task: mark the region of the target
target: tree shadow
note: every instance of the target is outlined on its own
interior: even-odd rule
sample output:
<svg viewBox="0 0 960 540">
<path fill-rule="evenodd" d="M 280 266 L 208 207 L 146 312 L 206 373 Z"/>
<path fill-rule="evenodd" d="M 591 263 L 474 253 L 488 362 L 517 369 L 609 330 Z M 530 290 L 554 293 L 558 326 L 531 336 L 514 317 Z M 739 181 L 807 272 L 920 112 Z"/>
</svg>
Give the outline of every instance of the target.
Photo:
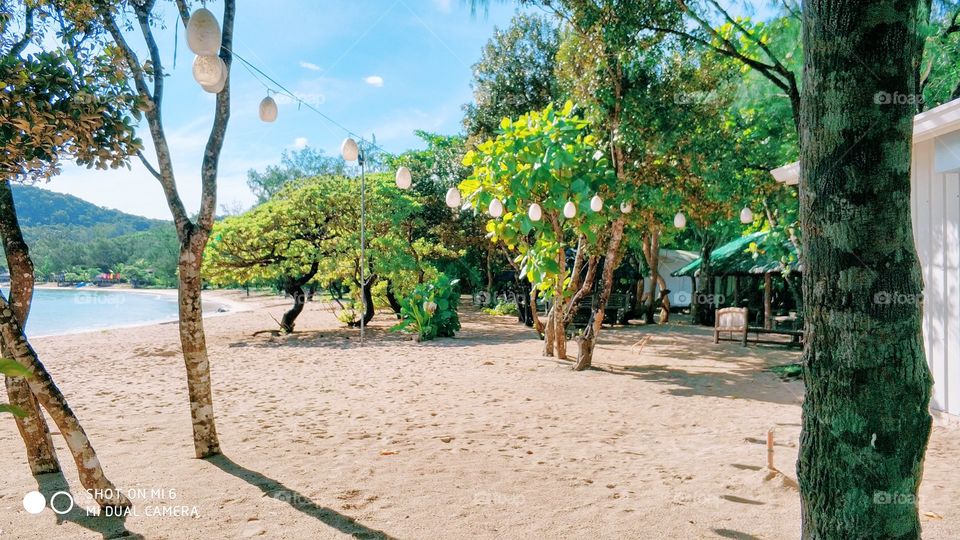
<svg viewBox="0 0 960 540">
<path fill-rule="evenodd" d="M 67 493 L 75 502 L 72 509 L 68 512 L 55 514 L 58 525 L 68 521 L 100 535 L 105 539 L 129 539 L 144 540 L 144 536 L 130 531 L 125 527 L 126 516 L 112 516 L 102 515 L 94 515 L 79 503 L 70 490 L 69 484 L 61 472 L 57 472 L 35 476 L 38 484 L 38 489 L 48 501 L 58 492 Z M 70 503 L 58 495 L 55 504 L 59 510 L 67 507 Z"/>
<path fill-rule="evenodd" d="M 729 529 L 721 528 L 712 528 L 713 532 L 719 536 L 725 538 L 729 538 L 739 540 L 760 540 L 760 538 L 756 536 L 738 531 Z"/>
<path fill-rule="evenodd" d="M 240 479 L 260 489 L 265 495 L 286 503 L 295 509 L 345 534 L 362 539 L 393 540 L 391 536 L 381 531 L 369 528 L 357 522 L 352 518 L 339 513 L 332 509 L 321 506 L 302 494 L 288 488 L 283 484 L 258 472 L 247 469 L 239 465 L 223 454 L 204 459 L 223 471 Z"/>
</svg>

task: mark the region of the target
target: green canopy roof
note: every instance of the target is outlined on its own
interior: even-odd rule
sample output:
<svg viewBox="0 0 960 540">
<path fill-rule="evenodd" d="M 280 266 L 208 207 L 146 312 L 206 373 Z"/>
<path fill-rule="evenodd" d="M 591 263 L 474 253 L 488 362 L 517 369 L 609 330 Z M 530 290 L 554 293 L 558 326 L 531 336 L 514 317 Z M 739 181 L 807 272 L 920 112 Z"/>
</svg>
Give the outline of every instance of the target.
<svg viewBox="0 0 960 540">
<path fill-rule="evenodd" d="M 782 264 L 779 258 L 769 253 L 770 249 L 765 249 L 765 245 L 768 240 L 768 231 L 760 231 L 736 239 L 713 250 L 710 257 L 712 274 L 717 275 L 734 275 L 761 274 L 782 270 Z M 686 276 L 694 276 L 701 266 L 701 259 L 699 258 L 670 274 L 675 277 Z M 800 271 L 796 250 L 792 243 L 788 241 L 783 244 L 793 255 L 793 261 L 788 265 L 791 272 Z M 749 249 L 754 242 L 758 245 L 758 253 L 754 254 Z"/>
</svg>

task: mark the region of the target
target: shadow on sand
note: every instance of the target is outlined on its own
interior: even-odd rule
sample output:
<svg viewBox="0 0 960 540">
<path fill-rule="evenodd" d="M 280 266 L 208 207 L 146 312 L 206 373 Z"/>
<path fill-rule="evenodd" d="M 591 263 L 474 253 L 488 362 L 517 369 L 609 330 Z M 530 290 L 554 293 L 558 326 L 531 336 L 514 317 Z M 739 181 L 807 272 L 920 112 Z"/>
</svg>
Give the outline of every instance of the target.
<svg viewBox="0 0 960 540">
<path fill-rule="evenodd" d="M 141 540 L 145 537 L 127 530 L 125 524 L 126 516 L 93 515 L 79 503 L 87 497 L 75 497 L 71 491 L 68 482 L 60 472 L 36 476 L 39 490 L 49 502 L 57 492 L 68 493 L 77 502 L 70 511 L 63 514 L 57 514 L 57 525 L 66 522 L 74 523 L 92 532 L 99 534 L 105 539 L 134 539 Z M 62 496 L 58 496 L 56 501 L 50 504 L 55 504 L 58 509 L 64 509 L 70 504 Z"/>
<path fill-rule="evenodd" d="M 339 513 L 329 508 L 318 505 L 306 496 L 288 488 L 283 484 L 258 472 L 247 469 L 239 465 L 224 455 L 218 455 L 204 460 L 224 471 L 258 488 L 266 495 L 286 503 L 295 509 L 342 533 L 361 539 L 393 539 L 389 535 L 381 531 L 369 528 L 357 522 L 352 518 Z"/>
</svg>

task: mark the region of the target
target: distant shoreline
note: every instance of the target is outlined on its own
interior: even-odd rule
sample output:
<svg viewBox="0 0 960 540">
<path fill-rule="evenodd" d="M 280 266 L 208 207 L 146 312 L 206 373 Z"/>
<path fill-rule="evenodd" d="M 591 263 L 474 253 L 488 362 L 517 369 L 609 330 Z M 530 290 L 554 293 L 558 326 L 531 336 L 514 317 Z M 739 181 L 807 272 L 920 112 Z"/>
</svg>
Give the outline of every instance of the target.
<svg viewBox="0 0 960 540">
<path fill-rule="evenodd" d="M 150 294 L 168 297 L 177 297 L 178 289 L 161 288 L 155 289 L 135 289 L 131 287 L 98 287 L 94 286 L 76 287 L 59 287 L 53 283 L 38 284 L 35 288 L 39 290 L 71 292 L 91 291 L 102 292 L 142 294 Z M 227 298 L 218 291 L 204 291 L 202 296 L 204 304 L 209 310 L 203 314 L 204 319 L 224 316 L 251 310 L 250 306 Z M 176 316 L 167 318 L 129 323 L 122 323 L 94 328 L 70 330 L 60 332 L 29 334 L 29 338 L 44 338 L 91 333 L 120 329 L 140 328 L 175 323 L 179 320 Z"/>
</svg>

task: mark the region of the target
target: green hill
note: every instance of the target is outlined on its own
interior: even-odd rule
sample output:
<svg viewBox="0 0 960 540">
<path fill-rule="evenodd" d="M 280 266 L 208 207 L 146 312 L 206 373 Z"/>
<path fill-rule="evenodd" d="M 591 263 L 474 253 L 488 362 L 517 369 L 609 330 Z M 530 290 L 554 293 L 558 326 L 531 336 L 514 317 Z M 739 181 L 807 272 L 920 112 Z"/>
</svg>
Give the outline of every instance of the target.
<svg viewBox="0 0 960 540">
<path fill-rule="evenodd" d="M 98 206 L 71 195 L 62 194 L 31 186 L 13 185 L 13 194 L 18 216 L 40 279 L 50 279 L 52 275 L 62 273 L 70 274 L 72 279 L 82 281 L 89 280 L 101 272 L 119 272 L 146 285 L 170 286 L 175 284 L 178 243 L 172 222 L 152 219 Z M 5 266 L 0 256 L 0 269 Z"/>
</svg>

